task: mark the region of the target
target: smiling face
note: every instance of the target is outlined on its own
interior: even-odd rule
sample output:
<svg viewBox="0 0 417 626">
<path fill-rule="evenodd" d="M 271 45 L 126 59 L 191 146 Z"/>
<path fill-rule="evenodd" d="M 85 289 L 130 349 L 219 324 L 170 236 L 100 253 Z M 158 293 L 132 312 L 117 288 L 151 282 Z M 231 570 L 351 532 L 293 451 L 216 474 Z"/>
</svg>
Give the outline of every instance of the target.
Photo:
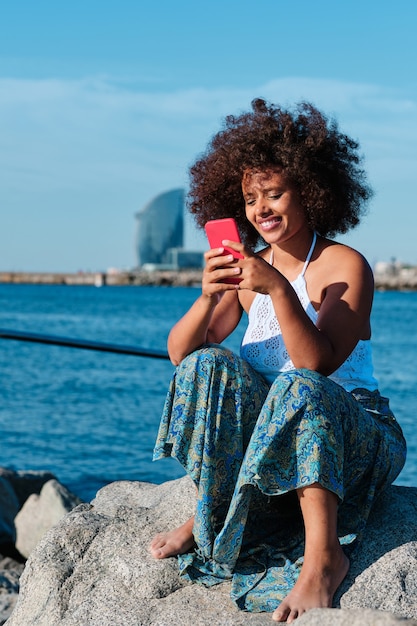
<svg viewBox="0 0 417 626">
<path fill-rule="evenodd" d="M 261 171 L 248 171 L 243 174 L 242 188 L 245 204 L 246 217 L 266 242 L 270 244 L 282 242 L 297 234 L 302 230 L 310 231 L 305 213 L 301 205 L 297 191 L 285 178 L 281 170 L 272 169 Z"/>
</svg>

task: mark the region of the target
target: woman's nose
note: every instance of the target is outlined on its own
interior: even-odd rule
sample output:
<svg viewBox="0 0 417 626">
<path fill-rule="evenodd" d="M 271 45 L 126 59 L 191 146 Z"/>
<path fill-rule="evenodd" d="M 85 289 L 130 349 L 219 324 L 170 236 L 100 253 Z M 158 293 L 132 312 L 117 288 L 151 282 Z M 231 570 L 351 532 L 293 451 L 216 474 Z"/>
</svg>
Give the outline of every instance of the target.
<svg viewBox="0 0 417 626">
<path fill-rule="evenodd" d="M 267 213 L 268 209 L 265 202 L 263 198 L 261 197 L 262 198 L 257 199 L 255 203 L 255 211 L 256 215 L 263 215 L 266 211 Z"/>
</svg>

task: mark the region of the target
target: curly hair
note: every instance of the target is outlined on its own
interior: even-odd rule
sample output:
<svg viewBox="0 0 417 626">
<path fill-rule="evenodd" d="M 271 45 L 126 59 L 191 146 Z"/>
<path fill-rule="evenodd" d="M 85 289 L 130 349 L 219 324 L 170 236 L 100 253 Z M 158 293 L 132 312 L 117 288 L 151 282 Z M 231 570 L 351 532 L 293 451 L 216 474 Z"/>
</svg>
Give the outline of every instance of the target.
<svg viewBox="0 0 417 626">
<path fill-rule="evenodd" d="M 190 187 L 187 198 L 187 206 L 194 216 L 198 226 L 203 227 L 208 220 L 233 216 L 238 222 L 242 238 L 246 244 L 254 246 L 260 241 L 260 236 L 246 218 L 241 185 L 244 171 L 281 170 L 286 179 L 298 192 L 309 226 L 323 236 L 333 236 L 337 233 L 344 233 L 358 224 L 367 202 L 372 197 L 372 191 L 366 180 L 366 175 L 361 166 L 362 158 L 358 153 L 359 143 L 339 131 L 336 121 L 330 120 L 311 104 L 306 102 L 299 103 L 292 111 L 268 103 L 261 98 L 252 101 L 252 110 L 237 116 L 226 116 L 222 129 L 211 139 L 206 150 L 190 168 Z"/>
</svg>

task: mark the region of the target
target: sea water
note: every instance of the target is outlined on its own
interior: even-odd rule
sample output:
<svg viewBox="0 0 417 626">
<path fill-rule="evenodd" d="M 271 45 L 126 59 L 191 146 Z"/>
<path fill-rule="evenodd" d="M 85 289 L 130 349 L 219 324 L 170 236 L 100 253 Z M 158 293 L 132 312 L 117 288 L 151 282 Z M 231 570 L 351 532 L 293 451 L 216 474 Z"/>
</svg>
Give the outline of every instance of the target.
<svg viewBox="0 0 417 626">
<path fill-rule="evenodd" d="M 90 500 L 101 486 L 116 480 L 138 480 L 158 483 L 184 475 L 182 468 L 171 458 L 152 463 L 152 452 L 167 388 L 174 369 L 168 360 L 125 355 L 0 339 L 0 466 L 18 470 L 48 470 L 84 500 Z M 0 284 L 0 328 L 139 347 L 143 349 L 166 351 L 166 341 L 170 329 L 201 292 L 199 288 L 161 287 L 97 287 L 54 285 L 22 285 Z M 414 424 L 417 411 L 417 292 L 376 292 L 372 317 L 374 364 L 382 395 L 390 397 L 391 405 L 404 431 L 408 445 L 408 459 L 396 484 L 417 486 L 417 430 Z M 243 322 L 225 344 L 237 351 L 244 326 Z"/>
</svg>

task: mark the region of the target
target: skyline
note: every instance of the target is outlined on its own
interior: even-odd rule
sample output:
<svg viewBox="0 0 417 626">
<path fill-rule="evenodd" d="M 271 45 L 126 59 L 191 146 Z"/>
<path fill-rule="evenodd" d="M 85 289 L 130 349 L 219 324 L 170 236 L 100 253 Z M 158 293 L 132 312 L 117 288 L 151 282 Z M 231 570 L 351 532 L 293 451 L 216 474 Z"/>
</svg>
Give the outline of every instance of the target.
<svg viewBox="0 0 417 626">
<path fill-rule="evenodd" d="M 135 214 L 158 194 L 187 185 L 187 169 L 219 128 L 225 115 L 246 111 L 256 96 L 286 106 L 307 99 L 338 121 L 341 130 L 359 141 L 369 179 L 375 193 L 368 212 L 357 229 L 339 239 L 360 250 L 371 264 L 392 259 L 417 265 L 417 221 L 413 193 L 417 161 L 417 88 L 411 65 L 417 51 L 414 29 L 417 7 L 411 0 L 390 3 L 353 1 L 347 6 L 336 6 L 330 1 L 295 0 L 290 7 L 278 0 L 261 0 L 255 8 L 248 0 L 213 1 L 209 6 L 197 6 L 188 0 L 164 1 L 142 8 L 133 0 L 75 2 L 59 7 L 52 0 L 19 1 L 0 8 L 0 271 L 103 271 L 110 267 L 129 268 L 135 266 Z"/>
</svg>

